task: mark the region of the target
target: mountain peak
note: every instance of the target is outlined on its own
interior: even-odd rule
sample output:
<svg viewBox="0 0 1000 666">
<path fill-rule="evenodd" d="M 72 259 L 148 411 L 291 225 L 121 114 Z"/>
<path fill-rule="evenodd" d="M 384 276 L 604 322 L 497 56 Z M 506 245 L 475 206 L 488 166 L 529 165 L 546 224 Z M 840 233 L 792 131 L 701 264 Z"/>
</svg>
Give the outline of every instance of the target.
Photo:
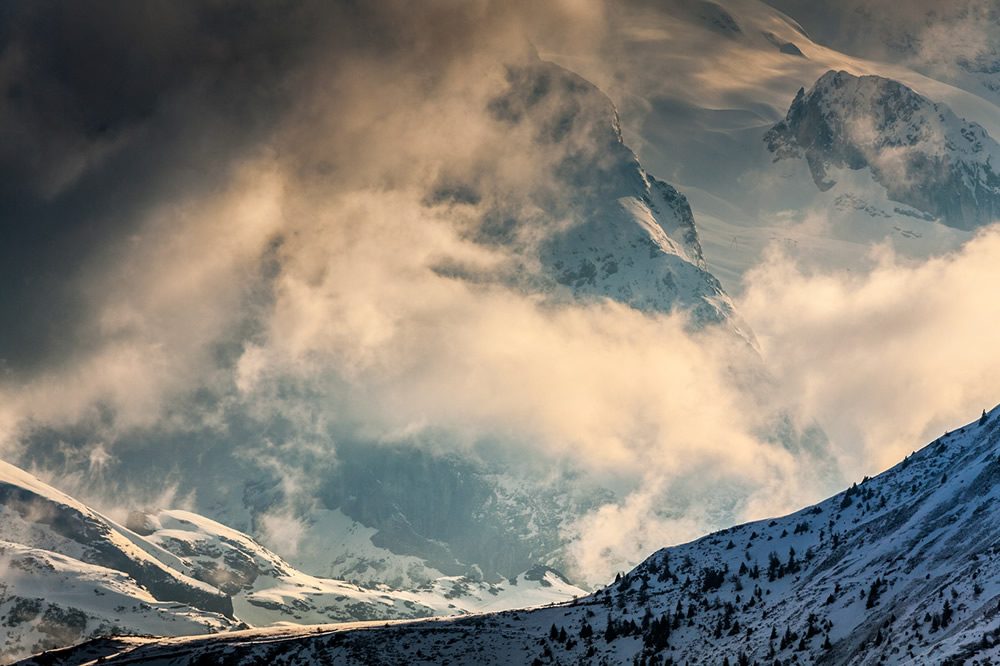
<svg viewBox="0 0 1000 666">
<path fill-rule="evenodd" d="M 1000 216 L 1000 146 L 981 126 L 957 117 L 946 105 L 929 100 L 898 81 L 874 75 L 856 76 L 846 71 L 831 70 L 822 75 L 809 90 L 797 94 L 784 119 L 773 126 L 763 137 L 775 160 L 805 158 L 817 187 L 824 192 L 837 185 L 832 169 L 869 169 L 875 181 L 885 188 L 889 199 L 916 208 L 950 226 L 967 230 L 992 222 Z"/>
</svg>

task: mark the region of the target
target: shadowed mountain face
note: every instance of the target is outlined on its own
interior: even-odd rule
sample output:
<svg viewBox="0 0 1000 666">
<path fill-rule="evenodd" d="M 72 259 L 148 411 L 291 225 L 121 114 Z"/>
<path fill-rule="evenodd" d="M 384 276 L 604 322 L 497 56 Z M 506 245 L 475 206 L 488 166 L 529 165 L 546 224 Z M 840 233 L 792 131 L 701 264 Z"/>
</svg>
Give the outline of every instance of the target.
<svg viewBox="0 0 1000 666">
<path fill-rule="evenodd" d="M 830 169 L 870 169 L 873 179 L 885 188 L 889 198 L 917 209 L 952 227 L 968 230 L 1000 219 L 1000 145 L 979 125 L 959 118 L 945 105 L 932 102 L 899 82 L 876 76 L 857 76 L 832 70 L 821 77 L 808 92 L 800 89 L 785 118 L 764 135 L 775 160 L 805 158 L 817 187 L 825 192 L 836 184 Z"/>
<path fill-rule="evenodd" d="M 994 529 L 1000 517 L 1000 408 L 977 421 L 942 437 L 888 471 L 795 514 L 734 527 L 681 546 L 661 550 L 612 585 L 577 602 L 539 609 L 382 627 L 332 627 L 276 633 L 244 633 L 218 638 L 165 641 L 153 639 L 100 640 L 35 663 L 60 664 L 104 654 L 190 665 L 227 654 L 245 660 L 283 659 L 294 665 L 316 659 L 345 664 L 432 663 L 561 663 L 654 664 L 701 663 L 930 664 L 988 663 L 1000 655 L 1000 631 L 996 628 L 1000 595 L 1000 550 Z"/>
<path fill-rule="evenodd" d="M 565 537 L 562 530 L 566 522 L 614 499 L 612 494 L 573 476 L 541 475 L 534 478 L 453 455 L 435 455 L 414 447 L 394 446 L 343 445 L 338 451 L 341 463 L 323 484 L 319 497 L 327 509 L 338 509 L 350 518 L 377 531 L 371 537 L 372 543 L 393 553 L 420 557 L 430 567 L 448 575 L 469 575 L 495 583 L 514 578 L 540 562 L 566 567 L 561 554 Z M 370 582 L 363 573 L 368 563 L 359 560 L 342 572 L 343 576 Z"/>
</svg>

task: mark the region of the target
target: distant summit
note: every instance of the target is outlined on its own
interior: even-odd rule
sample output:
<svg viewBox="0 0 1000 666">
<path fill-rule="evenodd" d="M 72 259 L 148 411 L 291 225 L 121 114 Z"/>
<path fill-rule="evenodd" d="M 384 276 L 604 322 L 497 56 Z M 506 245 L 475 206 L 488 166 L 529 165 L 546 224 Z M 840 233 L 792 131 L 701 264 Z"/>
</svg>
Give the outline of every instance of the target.
<svg viewBox="0 0 1000 666">
<path fill-rule="evenodd" d="M 545 187 L 522 193 L 535 213 L 529 216 L 505 210 L 502 203 L 485 215 L 475 239 L 481 243 L 535 255 L 536 261 L 526 261 L 517 280 L 550 297 L 586 301 L 605 297 L 645 312 L 669 313 L 675 310 L 688 314 L 695 329 L 719 323 L 751 342 L 752 335 L 717 279 L 707 268 L 691 207 L 682 193 L 647 173 L 622 138 L 617 111 L 609 98 L 593 84 L 559 66 L 538 58 L 508 66 L 506 87 L 487 108 L 495 121 L 513 131 L 528 132 L 540 148 L 557 156 L 544 175 Z M 427 198 L 437 204 L 460 204 L 466 201 L 480 201 L 478 185 L 457 175 Z M 461 278 L 461 267 L 445 267 Z M 524 278 L 537 270 L 534 281 Z"/>
<path fill-rule="evenodd" d="M 968 230 L 1000 219 L 1000 146 L 980 125 L 958 118 L 946 105 L 932 102 L 897 81 L 877 76 L 855 76 L 847 72 L 830 70 L 807 91 L 800 89 L 783 120 L 772 127 L 763 137 L 775 160 L 805 158 L 817 187 L 824 192 L 835 185 L 830 168 L 869 169 L 874 180 L 886 189 L 888 198 L 921 211 L 952 227 Z"/>
</svg>

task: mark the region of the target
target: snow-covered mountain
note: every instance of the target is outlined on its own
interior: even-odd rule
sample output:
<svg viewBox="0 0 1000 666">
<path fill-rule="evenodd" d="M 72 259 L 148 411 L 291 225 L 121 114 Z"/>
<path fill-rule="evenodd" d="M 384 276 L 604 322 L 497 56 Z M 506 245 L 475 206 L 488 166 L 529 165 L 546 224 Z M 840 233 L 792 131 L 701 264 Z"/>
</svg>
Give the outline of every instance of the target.
<svg viewBox="0 0 1000 666">
<path fill-rule="evenodd" d="M 833 262 L 851 262 L 865 253 L 858 248 L 887 234 L 918 255 L 954 246 L 958 231 L 895 210 L 921 214 L 907 206 L 890 204 L 876 182 L 859 188 L 841 178 L 836 188 L 819 193 L 804 164 L 775 163 L 760 137 L 782 116 L 795 91 L 832 67 L 860 72 L 874 66 L 815 44 L 793 19 L 755 0 L 673 1 L 654 7 L 626 6 L 608 41 L 616 43 L 614 76 L 604 75 L 606 60 L 590 68 L 581 56 L 542 53 L 565 67 L 536 58 L 514 63 L 488 110 L 499 129 L 533 136 L 541 154 L 560 156 L 547 169 L 538 190 L 514 192 L 522 207 L 508 206 L 476 173 L 443 171 L 435 190 L 427 192 L 426 205 L 483 208 L 491 201 L 500 201 L 469 233 L 483 245 L 500 246 L 523 261 L 499 278 L 553 301 L 615 300 L 647 312 L 687 311 L 695 327 L 719 324 L 753 341 L 724 289 L 738 289 L 742 273 L 774 241 Z M 466 576 L 498 585 L 541 562 L 575 576 L 565 555 L 567 526 L 615 497 L 579 472 L 527 474 L 515 465 L 440 453 L 449 446 L 389 445 L 348 425 L 336 433 L 336 462 L 286 456 L 282 473 L 309 470 L 311 496 L 292 501 L 265 445 L 280 448 L 287 435 L 284 423 L 260 425 L 243 414 L 227 414 L 227 432 L 186 433 L 174 440 L 145 432 L 133 443 L 123 434 L 114 477 L 139 487 L 155 487 L 168 477 L 180 496 L 193 497 L 193 509 L 269 543 L 298 570 L 363 585 L 387 584 L 411 590 L 444 577 Z M 31 441 L 24 464 L 76 473 L 56 445 L 58 432 L 49 442 Z M 812 235 L 801 219 L 813 207 L 855 220 L 855 225 L 831 224 L 837 239 Z M 436 270 L 458 279 L 485 282 L 499 277 L 443 262 Z M 286 550 L 273 526 L 287 520 L 305 537 Z M 734 71 L 770 73 L 766 78 L 716 76 Z M 102 496 L 104 489 L 84 487 L 80 495 Z M 232 456 L 236 449 L 260 453 L 261 464 L 253 455 Z M 108 494 L 126 495 L 128 488 L 112 488 Z M 623 130 L 612 97 L 623 110 Z"/>
<path fill-rule="evenodd" d="M 196 635 L 247 627 L 234 618 L 156 596 L 125 573 L 104 567 L 89 564 L 48 550 L 2 541 L 0 549 L 0 664 L 40 651 L 66 646 L 91 637 L 112 634 Z"/>
<path fill-rule="evenodd" d="M 399 590 L 383 585 L 364 588 L 339 580 L 312 576 L 297 570 L 247 536 L 194 513 L 168 510 L 133 512 L 126 528 L 9 464 L 0 464 L 0 663 L 104 634 L 196 635 L 285 622 L 302 623 L 403 619 L 459 614 L 542 604 L 585 594 L 552 569 L 538 565 L 496 585 L 462 576 L 442 577 L 409 590 Z"/>
<path fill-rule="evenodd" d="M 188 634 L 212 632 L 246 626 L 234 617 L 232 603 L 227 595 L 190 575 L 190 568 L 170 553 L 142 539 L 125 528 L 13 466 L 0 462 L 0 655 L 0 661 L 108 633 L 163 631 L 169 634 Z"/>
<path fill-rule="evenodd" d="M 940 219 L 944 224 L 966 230 L 1000 219 L 1000 152 L 1000 146 L 980 125 L 958 118 L 946 105 L 932 102 L 899 82 L 876 76 L 855 76 L 845 71 L 828 71 L 807 91 L 800 88 L 785 118 L 769 130 L 764 137 L 775 159 L 805 159 L 817 188 L 827 191 L 836 185 L 829 168 L 869 169 L 874 180 L 885 188 L 889 199 L 920 211 L 926 219 Z"/>
<path fill-rule="evenodd" d="M 993 137 L 1000 136 L 996 100 L 967 91 L 946 73 L 932 68 L 917 68 L 907 59 L 880 60 L 878 51 L 837 50 L 839 43 L 814 38 L 813 24 L 835 30 L 847 25 L 848 6 L 881 6 L 890 14 L 904 15 L 910 10 L 885 2 L 843 3 L 743 0 L 704 2 L 670 0 L 659 3 L 624 3 L 614 13 L 603 42 L 573 52 L 541 46 L 542 54 L 592 81 L 616 100 L 626 142 L 634 149 L 644 168 L 671 182 L 691 202 L 707 266 L 732 296 L 741 293 L 744 272 L 759 263 L 776 243 L 807 267 L 863 270 L 867 267 L 867 249 L 873 243 L 888 243 L 899 256 L 922 259 L 956 249 L 971 236 L 968 232 L 924 219 L 925 212 L 891 199 L 867 169 L 829 173 L 839 185 L 825 192 L 819 191 L 804 160 L 783 160 L 777 163 L 761 137 L 783 119 L 799 88 L 809 89 L 826 71 L 846 71 L 857 77 L 875 75 L 897 81 L 933 102 L 948 106 L 958 117 L 980 125 Z M 932 13 L 957 14 L 939 3 L 923 3 L 912 24 L 934 25 Z M 832 8 L 827 23 L 813 15 L 824 5 Z"/>
<path fill-rule="evenodd" d="M 469 175 L 452 175 L 427 197 L 431 205 L 460 207 L 474 199 L 486 210 L 472 236 L 483 245 L 503 248 L 524 259 L 505 273 L 485 276 L 457 265 L 438 268 L 449 276 L 472 281 L 505 280 L 553 302 L 584 302 L 607 298 L 649 313 L 685 312 L 695 330 L 718 325 L 734 333 L 735 341 L 753 343 L 753 336 L 716 277 L 707 270 L 693 213 L 683 194 L 647 173 L 623 141 L 615 106 L 596 86 L 559 66 L 536 58 L 507 67 L 506 87 L 488 106 L 494 121 L 508 132 L 527 132 L 545 152 L 559 156 L 547 170 L 539 189 L 517 192 L 529 204 L 513 209 L 503 200 L 490 207 L 491 188 Z M 355 533 L 375 532 L 359 542 L 329 544 L 311 533 L 296 562 L 327 575 L 365 583 L 379 581 L 406 585 L 443 575 L 475 575 L 492 583 L 513 577 L 539 562 L 566 571 L 564 526 L 614 497 L 578 472 L 538 474 L 503 463 L 428 452 L 418 447 L 343 443 L 338 444 L 338 462 L 320 486 L 318 505 L 300 517 L 307 526 L 351 521 Z"/>
<path fill-rule="evenodd" d="M 339 580 L 316 577 L 299 571 L 246 535 L 203 517 L 186 511 L 161 510 L 132 513 L 128 524 L 148 540 L 179 556 L 192 567 L 194 574 L 232 597 L 235 615 L 255 627 L 282 622 L 310 624 L 330 621 L 389 620 L 458 614 L 488 609 L 529 606 L 582 595 L 584 591 L 572 585 L 557 571 L 540 565 L 495 585 L 457 575 L 439 578 L 407 590 L 393 589 L 386 585 L 376 585 L 366 588 Z"/>
<path fill-rule="evenodd" d="M 541 193 L 527 193 L 537 212 L 528 219 L 506 218 L 503 209 L 486 215 L 480 234 L 483 243 L 516 245 L 520 237 L 542 235 L 536 248 L 543 291 L 551 292 L 551 281 L 569 290 L 575 299 L 609 298 L 643 311 L 667 313 L 676 309 L 689 313 L 695 328 L 721 323 L 749 341 L 752 337 L 718 280 L 706 268 L 695 220 L 686 198 L 670 185 L 648 174 L 623 141 L 617 111 L 608 96 L 587 80 L 555 64 L 538 59 L 508 67 L 507 89 L 490 103 L 490 111 L 497 122 L 512 129 L 530 128 L 537 144 L 562 156 L 544 176 L 549 186 Z M 464 192 L 473 188 L 452 182 L 449 187 Z M 560 219 L 569 219 L 564 225 L 552 225 Z M 546 223 L 539 229 L 539 213 Z"/>
<path fill-rule="evenodd" d="M 152 639 L 103 639 L 28 663 L 76 664 L 107 655 L 153 663 L 187 664 L 221 657 L 304 663 L 444 663 L 461 664 L 558 663 L 655 664 L 698 663 L 934 664 L 987 663 L 1000 656 L 1000 545 L 996 534 L 1000 505 L 1000 414 L 1000 407 L 954 432 L 947 433 L 886 472 L 860 482 L 825 501 L 787 516 L 733 527 L 688 544 L 661 550 L 607 588 L 577 601 L 538 609 L 389 625 L 355 625 L 262 632 L 236 632 L 218 638 Z"/>
</svg>

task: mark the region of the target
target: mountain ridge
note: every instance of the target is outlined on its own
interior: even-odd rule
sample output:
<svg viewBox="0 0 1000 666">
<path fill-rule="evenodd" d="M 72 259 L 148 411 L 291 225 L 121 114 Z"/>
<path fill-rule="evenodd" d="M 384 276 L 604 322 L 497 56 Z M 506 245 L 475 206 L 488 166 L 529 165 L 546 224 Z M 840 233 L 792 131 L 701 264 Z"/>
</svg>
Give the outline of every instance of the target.
<svg viewBox="0 0 1000 666">
<path fill-rule="evenodd" d="M 467 613 L 482 610 L 536 604 L 585 594 L 552 568 L 536 566 L 498 585 L 462 576 L 442 577 L 405 591 L 382 585 L 364 588 L 344 581 L 308 575 L 296 569 L 246 535 L 194 513 L 172 510 L 133 511 L 125 528 L 20 469 L 0 461 L 0 629 L 0 663 L 103 634 L 151 634 L 192 635 L 280 623 L 402 619 Z"/>
<path fill-rule="evenodd" d="M 242 658 L 283 659 L 292 664 L 318 659 L 346 664 L 419 663 L 585 663 L 662 665 L 698 661 L 769 664 L 956 664 L 1000 656 L 1000 545 L 993 531 L 1000 511 L 1000 408 L 995 408 L 976 421 L 944 435 L 877 476 L 865 479 L 817 504 L 785 516 L 738 525 L 686 544 L 659 550 L 607 588 L 573 602 L 531 610 L 382 626 L 310 627 L 286 635 L 241 632 L 217 639 L 115 639 L 98 641 L 25 664 L 61 664 L 93 654 L 185 664 L 226 652 Z"/>
</svg>

